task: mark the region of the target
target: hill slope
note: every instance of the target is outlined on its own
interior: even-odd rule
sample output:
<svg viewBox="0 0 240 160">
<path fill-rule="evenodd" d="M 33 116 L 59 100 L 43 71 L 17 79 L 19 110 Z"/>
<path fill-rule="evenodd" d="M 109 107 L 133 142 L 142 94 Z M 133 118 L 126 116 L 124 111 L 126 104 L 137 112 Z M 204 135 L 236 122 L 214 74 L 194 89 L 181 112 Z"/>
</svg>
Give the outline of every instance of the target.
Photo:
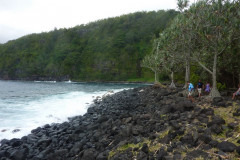
<svg viewBox="0 0 240 160">
<path fill-rule="evenodd" d="M 150 71 L 143 71 L 140 65 L 142 58 L 147 54 L 151 52 L 152 44 L 151 42 L 153 38 L 158 36 L 160 32 L 164 29 L 170 20 L 174 18 L 177 12 L 173 10 L 165 11 L 161 10 L 157 12 L 139 12 L 118 17 L 101 20 L 84 25 L 77 26 L 73 28 L 56 30 L 46 33 L 28 35 L 2 45 L 0 45 L 0 78 L 5 79 L 46 80 L 61 80 L 65 79 L 86 80 L 118 81 L 132 79 L 147 77 L 151 76 Z"/>
</svg>

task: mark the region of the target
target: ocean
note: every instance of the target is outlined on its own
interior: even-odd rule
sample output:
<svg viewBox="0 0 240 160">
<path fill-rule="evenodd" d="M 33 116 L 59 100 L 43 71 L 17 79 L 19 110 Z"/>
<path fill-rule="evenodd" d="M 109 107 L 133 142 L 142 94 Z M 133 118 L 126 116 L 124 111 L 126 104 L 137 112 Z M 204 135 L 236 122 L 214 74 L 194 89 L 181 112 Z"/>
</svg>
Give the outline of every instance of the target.
<svg viewBox="0 0 240 160">
<path fill-rule="evenodd" d="M 45 81 L 36 81 L 32 82 L 26 81 L 4 81 L 0 80 L 0 140 L 5 139 L 20 138 L 31 133 L 31 130 L 46 125 L 44 124 L 61 123 L 68 120 L 68 117 L 74 117 L 72 116 L 82 115 L 86 113 L 88 108 L 97 96 L 101 96 L 111 91 L 115 93 L 125 89 L 128 89 L 142 86 L 147 84 L 118 83 L 78 83 L 69 81 L 65 82 Z"/>
</svg>

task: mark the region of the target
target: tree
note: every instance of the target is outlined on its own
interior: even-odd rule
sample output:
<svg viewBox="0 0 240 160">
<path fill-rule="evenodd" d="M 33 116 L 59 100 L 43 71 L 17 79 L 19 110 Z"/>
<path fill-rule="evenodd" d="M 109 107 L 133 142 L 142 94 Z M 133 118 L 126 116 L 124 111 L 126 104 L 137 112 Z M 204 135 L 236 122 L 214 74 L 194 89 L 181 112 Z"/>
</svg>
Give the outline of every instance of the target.
<svg viewBox="0 0 240 160">
<path fill-rule="evenodd" d="M 191 45 L 191 39 L 189 42 L 189 38 L 190 40 L 191 38 L 192 37 L 187 35 L 189 34 L 182 34 L 187 32 L 186 23 L 188 21 L 187 18 L 187 12 L 183 12 L 185 11 L 183 10 L 189 6 L 189 1 L 187 0 L 177 0 L 177 2 L 178 10 L 179 10 L 181 14 L 174 19 L 177 22 L 171 24 L 174 25 L 178 24 L 178 28 L 181 33 L 179 34 L 178 43 L 178 44 L 182 46 L 183 47 L 178 47 L 180 52 L 180 48 L 182 48 L 182 53 L 184 57 L 185 65 L 185 84 L 183 88 L 187 89 L 187 83 L 190 79 L 190 49 L 189 49 Z M 186 35 L 187 36 L 188 36 L 188 40 L 187 39 Z"/>
<path fill-rule="evenodd" d="M 159 83 L 159 78 L 158 74 L 163 70 L 162 61 L 160 56 L 162 56 L 159 53 L 159 44 L 160 46 L 158 39 L 157 39 L 155 40 L 154 40 L 152 53 L 148 55 L 146 55 L 142 62 L 141 66 L 144 67 L 151 69 L 154 72 L 155 76 L 155 83 Z"/>
<path fill-rule="evenodd" d="M 235 34 L 237 31 L 237 27 L 235 26 L 235 22 L 240 20 L 235 19 L 238 14 L 239 2 L 232 1 L 228 0 L 204 0 L 197 3 L 197 4 L 192 6 L 189 11 L 190 15 L 191 22 L 189 26 L 192 30 L 193 33 L 197 39 L 195 40 L 199 41 L 198 46 L 195 46 L 195 50 L 193 52 L 193 59 L 205 70 L 212 75 L 212 79 L 213 87 L 210 94 L 211 97 L 220 97 L 220 94 L 217 88 L 217 67 L 218 57 L 228 50 L 230 46 L 234 39 L 236 39 Z M 205 60 L 209 60 L 212 59 L 211 63 L 209 63 Z M 212 63 L 212 68 L 208 66 Z"/>
<path fill-rule="evenodd" d="M 159 40 L 161 45 L 159 47 L 160 52 L 157 54 L 161 54 L 158 56 L 162 59 L 158 60 L 161 61 L 163 67 L 166 72 L 170 73 L 171 83 L 169 87 L 172 88 L 176 88 L 175 84 L 174 83 L 174 73 L 182 68 L 180 66 L 179 64 L 182 60 L 182 54 L 181 56 L 180 51 L 178 48 L 177 41 L 179 40 L 177 34 L 178 36 L 178 32 L 176 32 L 176 26 L 172 25 L 169 28 L 165 29 L 163 33 L 161 33 Z"/>
<path fill-rule="evenodd" d="M 140 63 L 145 55 L 151 52 L 153 39 L 158 36 L 158 33 L 166 28 L 167 23 L 179 13 L 173 10 L 166 11 L 159 10 L 160 11 L 142 12 L 133 13 L 117 17 L 100 20 L 83 25 L 76 26 L 68 29 L 56 29 L 50 32 L 28 35 L 1 45 L 0 50 L 0 78 L 23 79 L 33 80 L 35 77 L 40 78 L 48 78 L 64 80 L 69 76 L 73 80 L 80 80 L 89 81 L 93 80 L 108 81 L 126 81 L 134 79 L 150 79 L 150 75 L 148 70 L 142 70 Z"/>
</svg>

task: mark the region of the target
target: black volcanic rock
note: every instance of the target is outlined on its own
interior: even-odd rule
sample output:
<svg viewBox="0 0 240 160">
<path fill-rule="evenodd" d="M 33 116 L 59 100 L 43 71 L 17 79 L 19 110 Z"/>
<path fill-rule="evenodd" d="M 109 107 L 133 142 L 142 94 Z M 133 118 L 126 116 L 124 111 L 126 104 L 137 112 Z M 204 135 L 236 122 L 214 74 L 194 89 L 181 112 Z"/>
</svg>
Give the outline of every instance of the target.
<svg viewBox="0 0 240 160">
<path fill-rule="evenodd" d="M 190 159 L 201 158 L 199 157 L 206 159 L 208 158 L 208 153 L 205 152 L 200 150 L 196 150 L 192 151 L 188 153 L 187 154 L 185 158 L 185 159 L 189 159 L 190 160 Z"/>
<path fill-rule="evenodd" d="M 224 141 L 220 143 L 217 145 L 218 146 L 216 147 L 224 152 L 234 152 L 234 150 L 238 147 L 236 145 L 230 142 Z"/>
<path fill-rule="evenodd" d="M 237 149 L 231 144 L 227 144 L 226 150 L 223 144 L 213 140 L 212 134 L 218 134 L 222 132 L 222 127 L 225 123 L 224 119 L 215 115 L 213 109 L 209 108 L 202 109 L 184 97 L 180 97 L 176 91 L 153 86 L 149 86 L 126 90 L 104 97 L 100 100 L 96 100 L 88 109 L 87 113 L 82 116 L 71 117 L 68 122 L 57 124 L 46 125 L 32 130 L 31 134 L 20 139 L 2 140 L 0 148 L 0 157 L 7 159 L 40 159 L 45 159 L 49 160 L 54 159 L 63 159 L 104 160 L 108 159 L 113 160 L 132 159 L 135 155 L 137 159 L 169 159 L 184 158 L 181 152 L 187 152 L 184 148 L 193 148 L 199 146 L 198 150 L 187 154 L 188 157 L 208 157 L 208 154 L 200 149 L 208 149 L 212 147 L 217 147 L 224 151 L 231 151 Z M 151 149 L 151 145 L 155 145 L 160 143 L 164 147 L 153 153 Z M 236 124 L 228 124 L 228 127 L 232 129 L 236 128 Z M 146 144 L 146 139 L 151 142 Z"/>
</svg>

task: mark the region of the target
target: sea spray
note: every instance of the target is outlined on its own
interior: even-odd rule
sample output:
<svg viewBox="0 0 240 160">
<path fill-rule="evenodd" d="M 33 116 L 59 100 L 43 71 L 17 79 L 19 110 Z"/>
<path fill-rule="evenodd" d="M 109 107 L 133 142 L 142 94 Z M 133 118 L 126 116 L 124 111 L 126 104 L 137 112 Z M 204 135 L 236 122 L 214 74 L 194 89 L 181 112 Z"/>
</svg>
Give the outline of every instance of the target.
<svg viewBox="0 0 240 160">
<path fill-rule="evenodd" d="M 68 117 L 72 117 L 78 115 L 82 115 L 86 113 L 88 107 L 96 97 L 106 96 L 110 93 L 109 91 L 117 92 L 124 89 L 130 88 L 134 88 L 136 85 L 129 84 L 125 84 L 87 83 L 69 83 L 33 82 L 12 82 L 0 81 L 0 86 L 2 89 L 0 92 L 0 140 L 3 139 L 20 138 L 25 135 L 31 133 L 31 130 L 46 124 L 59 123 L 66 121 L 68 121 Z"/>
</svg>

